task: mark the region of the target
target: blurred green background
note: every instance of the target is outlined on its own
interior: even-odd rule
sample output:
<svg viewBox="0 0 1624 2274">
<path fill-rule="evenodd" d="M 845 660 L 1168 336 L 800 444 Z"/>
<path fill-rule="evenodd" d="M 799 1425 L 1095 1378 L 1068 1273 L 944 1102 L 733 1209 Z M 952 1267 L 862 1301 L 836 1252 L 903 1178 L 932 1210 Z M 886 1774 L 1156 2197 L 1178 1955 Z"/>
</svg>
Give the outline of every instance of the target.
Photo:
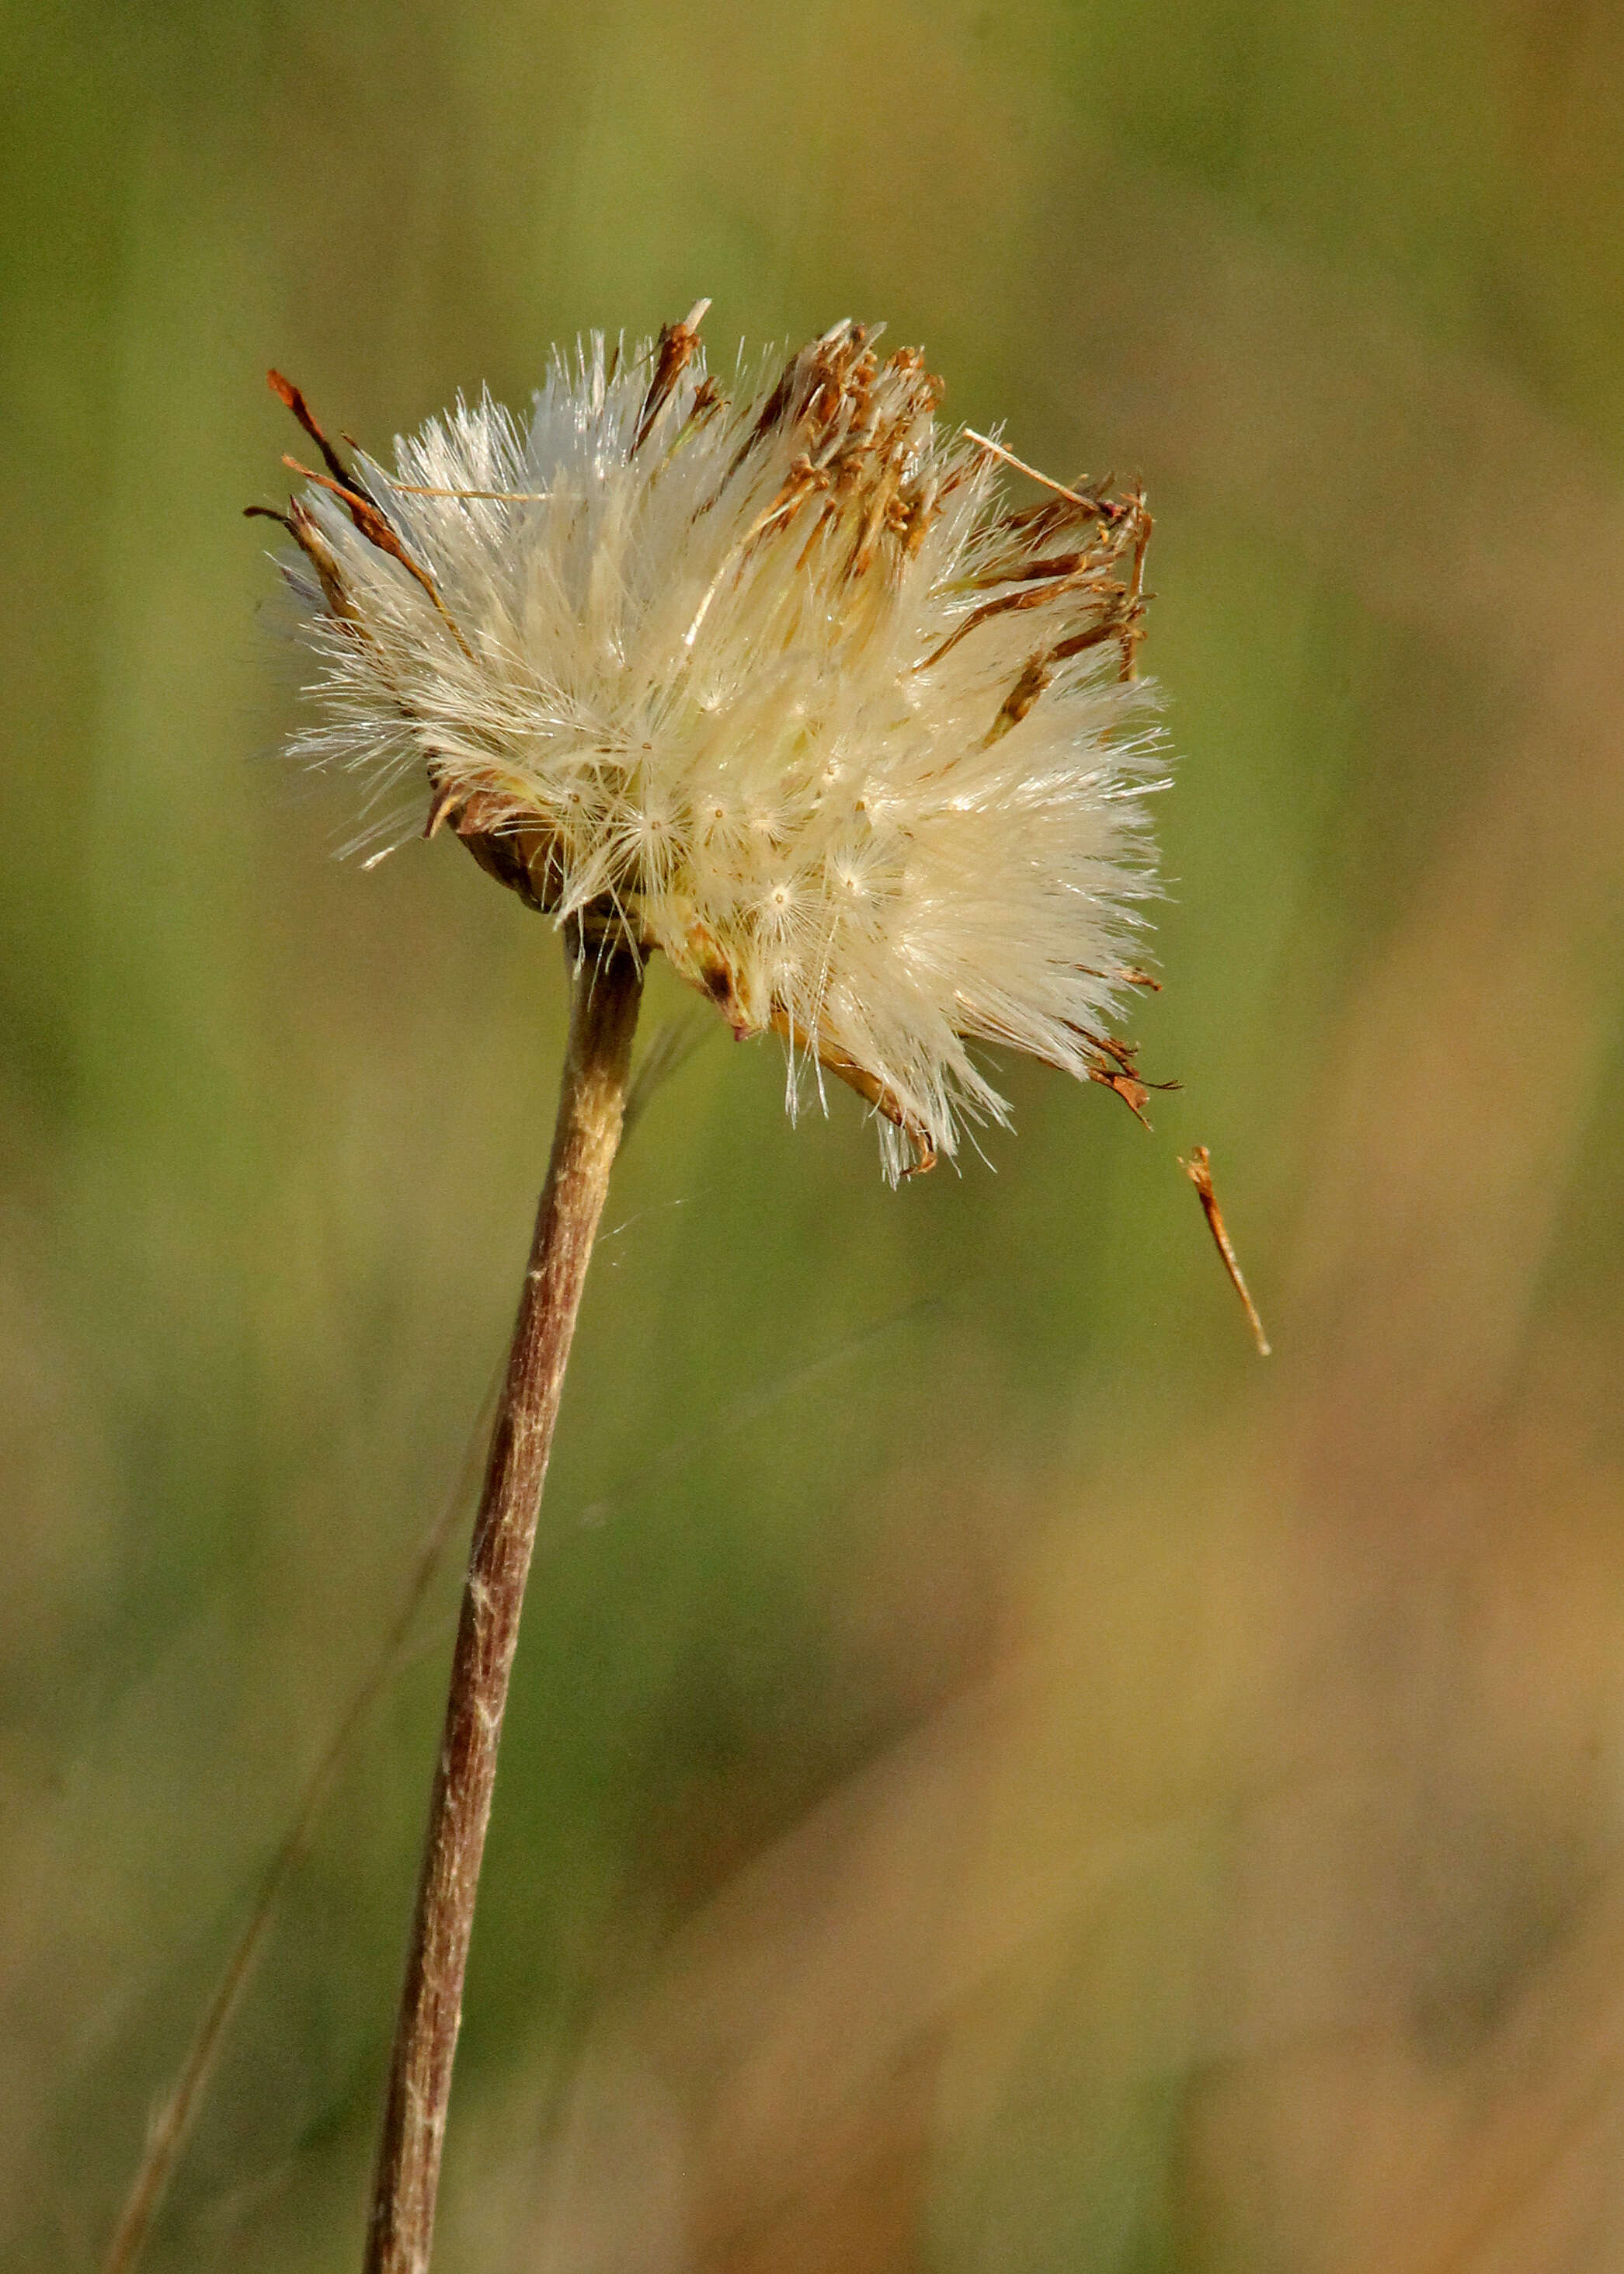
<svg viewBox="0 0 1624 2274">
<path fill-rule="evenodd" d="M 483 382 L 523 405 L 551 343 L 592 325 L 643 334 L 709 293 L 711 352 L 882 317 L 949 379 L 948 410 L 1056 471 L 1142 476 L 1157 516 L 1149 646 L 1177 753 L 1145 1070 L 1181 1079 L 1148 1139 L 1106 1094 L 1010 1064 L 1019 1134 L 892 1194 L 854 1099 L 789 1127 L 778 1053 L 712 1033 L 655 1099 L 619 1170 L 565 1407 L 516 1673 L 453 2108 L 437 2268 L 576 2274 L 1583 2274 L 1624 2265 L 1624 1535 L 1620 1524 L 1624 458 L 1624 15 L 1598 0 L 1083 0 L 723 5 L 11 3 L 4 22 L 4 767 L 0 983 L 0 2263 L 93 2269 L 162 2091 L 436 1512 L 460 1492 L 510 1317 L 549 1129 L 565 998 L 558 942 L 444 840 L 362 874 L 329 858 L 350 808 L 278 757 L 298 701 L 252 501 L 286 491 L 270 362 L 372 448 Z M 455 1598 L 460 1540 L 286 1894 L 150 2243 L 152 2269 L 354 2268 Z M 1204 1141 L 1278 1354 L 1258 1362 L 1175 1156 Z M 657 973 L 649 1027 L 684 1005 Z"/>
</svg>

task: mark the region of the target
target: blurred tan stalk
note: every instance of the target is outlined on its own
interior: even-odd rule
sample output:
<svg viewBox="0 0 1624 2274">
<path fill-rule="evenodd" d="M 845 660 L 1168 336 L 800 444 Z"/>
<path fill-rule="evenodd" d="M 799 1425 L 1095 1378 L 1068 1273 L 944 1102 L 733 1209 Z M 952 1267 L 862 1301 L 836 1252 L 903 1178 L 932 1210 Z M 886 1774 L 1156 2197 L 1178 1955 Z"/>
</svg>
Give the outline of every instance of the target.
<svg viewBox="0 0 1624 2274">
<path fill-rule="evenodd" d="M 203 2011 L 173 2086 L 152 2116 L 145 2150 L 102 2260 L 102 2274 L 128 2274 L 138 2263 L 211 2079 L 222 2041 L 260 1955 L 284 1889 L 307 1851 L 317 1823 L 356 1735 L 400 1665 L 406 1640 L 439 1570 L 470 1482 L 465 1470 L 427 1534 L 399 1604 L 371 1667 L 353 1693 L 310 1776 L 292 1820 L 264 1877 L 257 1899 Z M 483 1412 L 477 1435 L 483 1441 Z"/>
</svg>

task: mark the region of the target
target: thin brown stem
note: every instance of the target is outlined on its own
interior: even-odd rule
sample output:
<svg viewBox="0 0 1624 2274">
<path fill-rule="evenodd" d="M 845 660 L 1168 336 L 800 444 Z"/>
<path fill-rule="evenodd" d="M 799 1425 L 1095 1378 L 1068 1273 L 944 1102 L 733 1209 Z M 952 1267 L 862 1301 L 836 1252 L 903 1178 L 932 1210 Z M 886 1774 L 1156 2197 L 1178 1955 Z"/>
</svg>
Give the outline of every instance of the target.
<svg viewBox="0 0 1624 2274">
<path fill-rule="evenodd" d="M 473 1536 L 394 2053 L 365 2257 L 366 2274 L 425 2274 L 430 2256 L 443 2138 L 480 1864 L 488 1824 L 501 1724 L 552 1439 L 583 1283 L 621 1132 L 632 1041 L 642 994 L 642 967 L 625 947 L 590 950 L 571 932 L 575 968 L 568 1044 L 554 1137 Z"/>
</svg>

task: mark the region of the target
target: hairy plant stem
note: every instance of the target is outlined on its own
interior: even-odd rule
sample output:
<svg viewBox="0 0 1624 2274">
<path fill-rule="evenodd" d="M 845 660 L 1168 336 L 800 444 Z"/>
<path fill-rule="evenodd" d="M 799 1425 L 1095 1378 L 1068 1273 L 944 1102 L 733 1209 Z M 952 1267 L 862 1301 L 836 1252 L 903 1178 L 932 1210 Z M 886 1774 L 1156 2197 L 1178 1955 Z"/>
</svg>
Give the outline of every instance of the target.
<svg viewBox="0 0 1624 2274">
<path fill-rule="evenodd" d="M 453 1664 L 442 1744 L 433 1782 L 420 1886 L 392 2060 L 365 2258 L 366 2274 L 425 2274 L 429 2264 L 442 2145 L 481 1859 L 487 1829 L 502 1719 L 556 1415 L 584 1279 L 622 1127 L 632 1041 L 642 995 L 642 968 L 628 950 L 610 945 L 597 953 L 571 930 L 573 979 L 569 1035 L 555 1131 L 475 1527 Z"/>
</svg>

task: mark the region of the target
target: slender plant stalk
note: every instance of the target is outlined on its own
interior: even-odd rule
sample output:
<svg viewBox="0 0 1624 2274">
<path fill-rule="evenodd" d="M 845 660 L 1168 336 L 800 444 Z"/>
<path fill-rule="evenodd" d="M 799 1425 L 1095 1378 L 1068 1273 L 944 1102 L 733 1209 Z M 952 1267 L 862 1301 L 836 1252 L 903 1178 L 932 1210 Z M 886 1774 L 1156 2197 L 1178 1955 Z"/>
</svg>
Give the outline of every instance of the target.
<svg viewBox="0 0 1624 2274">
<path fill-rule="evenodd" d="M 572 932 L 574 970 L 569 1036 L 553 1148 L 492 1437 L 466 1579 L 404 1986 L 396 2030 L 365 2257 L 366 2274 L 425 2274 L 429 2264 L 441 2154 L 470 1939 L 508 1683 L 557 1411 L 583 1288 L 623 1122 L 631 1046 L 642 995 L 642 966 L 623 947 L 591 953 Z"/>
</svg>

